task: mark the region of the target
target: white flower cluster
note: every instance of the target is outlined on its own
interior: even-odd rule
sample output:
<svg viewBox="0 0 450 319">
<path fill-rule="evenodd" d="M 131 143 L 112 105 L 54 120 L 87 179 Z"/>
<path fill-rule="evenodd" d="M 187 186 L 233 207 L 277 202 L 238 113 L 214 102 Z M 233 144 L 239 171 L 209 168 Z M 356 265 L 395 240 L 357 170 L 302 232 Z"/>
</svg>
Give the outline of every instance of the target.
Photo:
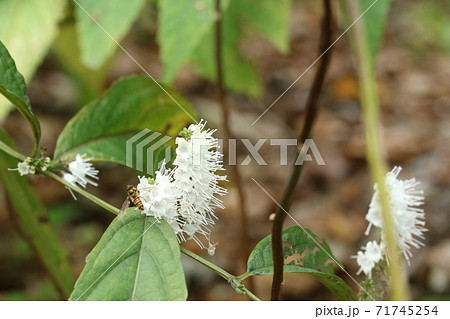
<svg viewBox="0 0 450 319">
<path fill-rule="evenodd" d="M 19 162 L 17 168 L 13 169 L 9 169 L 7 170 L 14 171 L 18 171 L 21 177 L 22 176 L 31 174 L 35 174 L 37 170 L 44 171 L 46 171 L 51 161 L 52 160 L 48 157 L 41 157 L 35 158 L 27 157 L 23 162 Z"/>
<path fill-rule="evenodd" d="M 66 173 L 62 176 L 66 181 L 75 186 L 77 184 L 82 187 L 85 188 L 88 183 L 97 187 L 97 183 L 91 179 L 98 179 L 97 175 L 99 171 L 94 168 L 92 164 L 88 162 L 93 158 L 83 158 L 87 155 L 83 154 L 84 155 L 77 154 L 74 160 L 69 163 L 68 166 L 70 173 Z"/>
<path fill-rule="evenodd" d="M 179 242 L 192 238 L 200 247 L 205 248 L 204 243 L 196 236 L 201 235 L 205 237 L 209 244 L 208 252 L 213 255 L 215 244 L 210 243 L 210 226 L 214 225 L 214 220 L 217 218 L 214 213 L 215 208 L 223 208 L 222 202 L 217 197 L 226 194 L 226 189 L 218 185 L 219 181 L 226 181 L 226 176 L 217 175 L 216 172 L 223 170 L 222 161 L 222 154 L 218 151 L 219 145 L 217 139 L 213 137 L 214 130 L 205 130 L 206 123 L 202 121 L 197 125 L 190 125 L 188 129 L 184 129 L 176 140 L 176 157 L 173 163 L 175 168 L 169 170 L 163 165 L 157 173 L 151 184 L 146 177 L 139 177 L 140 181 L 137 187 L 144 208 L 143 213 L 156 218 L 166 220 L 172 227 L 177 236 Z"/>
<path fill-rule="evenodd" d="M 365 247 L 362 247 L 362 251 L 358 251 L 357 256 L 353 256 L 356 258 L 357 262 L 360 267 L 359 271 L 357 272 L 358 276 L 361 272 L 361 271 L 365 273 L 365 275 L 371 278 L 372 269 L 374 268 L 379 261 L 383 258 L 384 248 L 383 244 L 379 245 L 376 241 L 372 241 L 367 243 Z"/>
<path fill-rule="evenodd" d="M 385 178 L 390 209 L 395 228 L 396 239 L 398 247 L 409 263 L 409 259 L 412 255 L 410 250 L 411 246 L 417 248 L 424 245 L 419 239 L 424 239 L 423 233 L 427 231 L 425 227 L 425 215 L 423 209 L 417 207 L 423 205 L 423 191 L 414 189 L 419 183 L 414 178 L 404 181 L 397 178 L 401 171 L 401 167 L 394 167 L 391 172 L 388 172 Z M 360 268 L 359 272 L 363 272 L 370 277 L 372 270 L 381 259 L 384 254 L 384 240 L 385 235 L 383 231 L 382 208 L 379 197 L 378 185 L 373 186 L 375 191 L 370 204 L 366 219 L 370 223 L 364 235 L 369 235 L 372 225 L 382 230 L 381 245 L 375 241 L 371 242 L 364 248 L 365 252 L 359 251 L 355 257 Z"/>
</svg>

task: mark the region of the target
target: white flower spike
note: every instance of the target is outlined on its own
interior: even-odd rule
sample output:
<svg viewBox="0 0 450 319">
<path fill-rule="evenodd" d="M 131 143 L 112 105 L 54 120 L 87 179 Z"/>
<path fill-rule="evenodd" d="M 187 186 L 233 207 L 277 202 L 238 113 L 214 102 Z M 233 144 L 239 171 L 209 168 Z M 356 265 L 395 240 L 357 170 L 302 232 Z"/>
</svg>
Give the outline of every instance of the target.
<svg viewBox="0 0 450 319">
<path fill-rule="evenodd" d="M 177 147 L 176 152 L 177 156 L 174 162 L 176 166 L 174 173 L 174 184 L 180 194 L 179 209 L 179 213 L 181 217 L 186 223 L 184 227 L 184 232 L 188 237 L 194 239 L 202 248 L 206 247 L 197 239 L 196 234 L 201 234 L 209 241 L 210 230 L 208 226 L 214 225 L 216 217 L 214 213 L 215 208 L 223 208 L 222 202 L 216 197 L 226 194 L 226 189 L 218 185 L 219 181 L 225 181 L 227 176 L 221 176 L 216 174 L 217 171 L 223 170 L 222 161 L 222 155 L 218 150 L 219 148 L 218 139 L 213 137 L 214 130 L 205 130 L 206 122 L 202 121 L 197 125 L 190 125 L 185 136 L 176 138 Z"/>
<path fill-rule="evenodd" d="M 77 184 L 82 187 L 85 188 L 88 183 L 92 185 L 97 186 L 98 184 L 91 179 L 98 179 L 97 175 L 99 171 L 94 168 L 92 164 L 88 162 L 93 158 L 84 158 L 86 154 L 81 155 L 77 154 L 74 160 L 69 163 L 68 166 L 70 173 L 63 174 L 63 177 L 65 180 L 73 185 Z"/>
<path fill-rule="evenodd" d="M 397 179 L 402 167 L 394 167 L 392 171 L 387 174 L 385 178 L 390 208 L 395 226 L 397 243 L 408 262 L 412 254 L 409 249 L 412 247 L 418 248 L 424 244 L 419 240 L 424 238 L 423 233 L 427 231 L 425 227 L 425 212 L 419 206 L 423 205 L 423 191 L 414 189 L 420 184 L 414 178 L 405 181 Z M 369 224 L 365 234 L 368 235 L 372 226 L 382 228 L 381 204 L 379 200 L 379 194 L 378 185 L 374 185 L 375 192 L 372 198 L 366 218 Z"/>
<path fill-rule="evenodd" d="M 176 141 L 177 147 L 173 170 L 167 170 L 164 164 L 156 174 L 155 182 L 151 185 L 147 178 L 139 177 L 140 181 L 137 187 L 144 208 L 143 213 L 158 219 L 164 219 L 170 224 L 177 236 L 179 242 L 189 239 L 193 239 L 201 248 L 207 248 L 197 236 L 202 235 L 210 244 L 210 228 L 214 223 L 216 217 L 214 213 L 215 208 L 223 208 L 222 202 L 217 197 L 226 194 L 226 189 L 218 185 L 219 181 L 226 181 L 226 176 L 216 175 L 217 171 L 223 170 L 222 161 L 222 154 L 218 151 L 219 145 L 217 139 L 213 137 L 214 130 L 205 130 L 206 122 L 202 121 L 197 125 L 192 125 L 182 131 Z M 209 244 L 209 252 L 213 254 L 216 245 Z"/>
</svg>

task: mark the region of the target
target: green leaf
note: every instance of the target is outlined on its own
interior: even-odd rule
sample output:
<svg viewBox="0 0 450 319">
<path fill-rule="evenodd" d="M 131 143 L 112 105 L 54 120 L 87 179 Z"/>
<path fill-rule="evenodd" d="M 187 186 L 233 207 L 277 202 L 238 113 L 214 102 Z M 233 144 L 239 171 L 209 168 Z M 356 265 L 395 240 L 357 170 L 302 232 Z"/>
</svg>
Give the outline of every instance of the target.
<svg viewBox="0 0 450 319">
<path fill-rule="evenodd" d="M 169 83 L 173 81 L 177 71 L 188 61 L 197 46 L 204 43 L 199 41 L 204 37 L 207 32 L 213 28 L 215 13 L 215 0 L 164 0 L 159 2 L 159 8 L 160 12 L 159 21 L 159 30 L 157 38 L 161 49 L 161 56 L 164 66 L 164 81 Z"/>
<path fill-rule="evenodd" d="M 316 236 L 308 229 L 303 230 L 298 226 L 292 226 L 282 231 L 283 251 L 285 259 L 284 272 L 301 273 L 309 274 L 315 277 L 331 291 L 338 300 L 355 300 L 355 294 L 351 288 L 339 277 L 334 274 L 333 262 L 336 260 L 325 240 L 319 242 Z M 273 274 L 273 267 L 271 243 L 271 234 L 260 241 L 250 255 L 247 266 L 247 272 L 243 278 L 255 275 L 264 275 Z M 321 249 L 316 242 L 320 243 Z"/>
<path fill-rule="evenodd" d="M 75 27 L 73 23 L 66 23 L 61 25 L 59 34 L 54 43 L 52 52 L 54 53 L 62 69 L 73 78 L 80 89 L 80 96 L 79 100 L 81 105 L 98 97 L 102 93 L 106 79 L 110 69 L 110 63 L 105 63 L 97 70 L 93 71 L 85 66 L 81 59 L 81 52 L 78 45 L 78 41 L 73 40 L 77 38 Z"/>
<path fill-rule="evenodd" d="M 85 154 L 97 161 L 108 161 L 126 165 L 127 161 L 126 155 L 126 142 L 145 128 L 169 136 L 176 136 L 180 130 L 192 121 L 193 111 L 187 102 L 179 95 L 168 87 L 163 88 L 182 106 L 177 105 L 155 82 L 147 77 L 139 76 L 134 76 L 119 80 L 99 99 L 90 103 L 71 119 L 59 137 L 55 151 L 55 158 L 64 160 L 73 157 L 77 154 Z M 146 144 L 147 148 L 159 141 L 155 140 Z M 144 151 L 142 161 L 147 164 L 147 159 Z M 162 145 L 158 150 L 167 146 Z"/>
<path fill-rule="evenodd" d="M 258 31 L 264 36 L 278 49 L 284 53 L 288 51 L 289 45 L 288 26 L 289 28 L 290 0 L 240 0 L 223 2 L 222 7 L 223 18 L 222 27 L 224 82 L 226 88 L 235 92 L 245 93 L 254 97 L 260 96 L 262 92 L 262 81 L 253 63 L 240 52 L 239 47 L 245 33 L 245 27 L 249 26 Z M 166 0 L 159 2 L 161 14 L 159 21 L 160 30 L 158 34 L 158 40 L 161 47 L 161 54 L 165 69 L 164 78 L 165 82 L 172 82 L 177 72 L 186 62 L 190 61 L 194 63 L 198 72 L 203 76 L 211 80 L 216 81 L 214 10 L 214 0 Z"/>
<path fill-rule="evenodd" d="M 386 23 L 387 21 L 387 15 L 392 0 L 378 0 L 378 2 L 371 8 L 366 13 L 363 18 L 365 23 L 367 35 L 368 42 L 373 62 L 375 61 L 382 41 Z M 361 0 L 361 10 L 364 11 L 369 8 L 369 6 L 373 4 L 373 0 Z"/>
<path fill-rule="evenodd" d="M 75 4 L 75 15 L 77 23 L 77 29 L 82 55 L 82 59 L 87 66 L 93 69 L 99 68 L 105 61 L 111 57 L 118 47 L 114 40 L 118 42 L 124 37 L 142 10 L 145 0 L 130 0 L 126 1 L 120 0 L 77 0 L 77 4 Z"/>
<path fill-rule="evenodd" d="M 287 53 L 289 49 L 289 21 L 291 10 L 291 0 L 262 0 L 258 1 L 250 0 L 241 0 L 239 1 L 234 1 L 230 7 L 230 10 L 246 23 L 266 37 L 280 52 Z"/>
<path fill-rule="evenodd" d="M 18 110 L 27 120 L 31 126 L 35 137 L 35 141 L 32 156 L 36 154 L 39 144 L 41 131 L 39 123 L 32 110 L 29 98 L 28 99 L 24 77 L 18 72 L 14 61 L 2 42 L 0 40 L 0 93 L 16 106 Z"/>
<path fill-rule="evenodd" d="M 366 37 L 371 57 L 372 63 L 375 63 L 378 52 L 382 41 L 387 19 L 387 15 L 391 4 L 391 0 L 378 0 L 375 4 L 373 0 L 358 0 L 360 12 L 358 16 L 367 10 L 357 23 L 364 23 L 364 28 L 366 33 Z M 352 22 L 348 17 L 353 16 L 348 11 L 348 7 L 343 3 L 346 1 L 342 1 L 342 7 L 344 11 L 343 13 L 345 18 L 344 20 L 349 26 Z M 349 36 L 351 36 L 351 32 L 348 32 Z"/>
<path fill-rule="evenodd" d="M 0 151 L 0 179 L 12 205 L 13 218 L 17 221 L 18 228 L 39 258 L 52 278 L 62 295 L 67 298 L 72 290 L 74 282 L 67 254 L 47 219 L 46 209 L 40 201 L 35 193 L 28 183 L 26 178 L 19 176 L 17 171 L 8 171 L 8 168 L 12 168 L 17 167 L 18 161 L 5 153 Z M 0 140 L 11 147 L 11 139 L 0 129 Z"/>
<path fill-rule="evenodd" d="M 28 0 L 24 1 L 10 0 L 2 0 L 0 3 L 0 39 L 8 49 L 18 68 L 28 82 L 32 76 L 37 67 L 45 56 L 50 45 L 57 31 L 57 26 L 59 22 L 64 16 L 66 4 L 66 0 Z M 0 118 L 4 117 L 10 110 L 10 103 L 4 99 L 0 97 Z"/>
<path fill-rule="evenodd" d="M 235 13 L 237 9 L 232 8 L 240 1 L 231 1 L 229 8 L 223 11 L 222 32 L 223 65 L 224 73 L 224 84 L 226 88 L 234 92 L 245 93 L 253 97 L 261 96 L 262 90 L 262 81 L 252 61 L 244 57 L 240 51 L 239 46 L 243 33 L 239 17 Z M 195 65 L 199 73 L 209 79 L 215 81 L 217 77 L 214 49 L 215 37 L 214 30 L 210 29 L 195 50 L 191 60 Z"/>
<path fill-rule="evenodd" d="M 87 257 L 85 267 L 76 283 L 75 288 L 69 299 L 74 300 L 187 300 L 187 291 L 184 273 L 180 258 L 180 249 L 175 234 L 170 226 L 164 221 L 157 222 L 154 218 L 143 216 L 137 208 L 130 208 L 120 221 L 117 217 L 105 232 L 99 242 Z"/>
</svg>

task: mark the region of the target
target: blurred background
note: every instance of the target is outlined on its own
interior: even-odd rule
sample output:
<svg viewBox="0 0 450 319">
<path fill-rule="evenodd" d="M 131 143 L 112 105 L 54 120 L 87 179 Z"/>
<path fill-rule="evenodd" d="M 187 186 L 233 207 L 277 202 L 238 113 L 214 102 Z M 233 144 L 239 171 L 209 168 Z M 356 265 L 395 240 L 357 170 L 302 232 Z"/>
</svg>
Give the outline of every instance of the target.
<svg viewBox="0 0 450 319">
<path fill-rule="evenodd" d="M 377 63 L 377 80 L 382 111 L 385 148 L 390 167 L 403 166 L 400 179 L 416 178 L 424 191 L 427 233 L 424 248 L 414 251 L 409 270 L 412 299 L 450 300 L 450 0 L 394 0 L 390 9 Z M 372 187 L 365 157 L 365 146 L 354 60 L 347 37 L 342 37 L 335 45 L 321 100 L 318 119 L 313 130 L 314 140 L 326 164 L 307 163 L 297 189 L 290 213 L 296 221 L 327 240 L 334 253 L 351 275 L 361 281 L 365 278 L 356 275 L 358 267 L 352 257 L 368 239 L 364 234 L 367 224 L 364 218 L 372 195 Z M 262 93 L 258 98 L 239 93 L 228 93 L 227 98 L 232 109 L 231 127 L 236 137 L 249 139 L 254 143 L 260 138 L 296 138 L 301 128 L 305 102 L 316 68 L 306 73 L 255 125 L 251 125 L 265 109 L 285 91 L 316 59 L 322 10 L 320 0 L 293 1 L 289 17 L 289 51 L 283 54 L 257 33 L 249 32 L 239 44 L 242 54 L 253 62 L 261 77 Z M 77 74 L 61 51 L 76 43 L 75 35 L 65 26 L 73 19 L 69 16 L 60 22 L 61 29 L 29 84 L 29 94 L 34 111 L 42 126 L 42 145 L 52 155 L 58 136 L 70 118 L 87 102 L 97 97 L 121 76 L 144 73 L 126 54 L 118 50 L 104 67 L 96 71 L 82 70 Z M 115 216 L 81 197 L 74 201 L 67 190 L 56 182 L 40 176 L 30 176 L 29 180 L 48 210 L 48 217 L 69 255 L 74 277 L 78 276 L 85 264 L 85 258 Z M 38 259 L 18 232 L 4 193 L 0 191 L 0 300 L 59 300 L 60 296 Z M 279 164 L 279 150 L 267 141 L 260 151 L 268 166 L 259 166 L 253 161 L 248 165 L 240 167 L 243 177 L 252 247 L 271 232 L 270 215 L 277 205 L 253 182 L 254 177 L 275 199 L 279 200 L 291 168 Z M 211 260 L 233 274 L 243 273 L 244 262 L 239 260 L 240 230 L 236 191 L 232 187 L 224 199 L 226 209 L 217 213 L 219 218 L 212 232 L 212 240 L 219 242 L 215 256 L 210 257 L 193 242 L 184 243 L 186 247 Z M 162 77 L 163 67 L 156 38 L 156 7 L 149 1 L 121 43 L 136 60 L 158 80 Z M 174 81 L 174 87 L 191 102 L 199 117 L 207 120 L 210 127 L 220 128 L 220 110 L 216 100 L 215 85 L 197 74 L 193 67 L 186 65 L 179 71 Z M 190 300 L 244 300 L 221 277 L 183 256 Z M 89 191 L 117 207 L 125 200 L 127 183 L 137 184 L 136 174 L 130 169 L 109 164 L 95 163 L 100 172 L 99 188 L 89 187 Z M 282 297 L 287 300 L 322 300 L 333 299 L 329 291 L 311 276 L 287 273 Z M 27 123 L 18 112 L 13 111 L 2 120 L 3 127 L 14 139 L 18 149 L 25 154 L 31 149 L 32 136 Z M 271 276 L 255 278 L 255 294 L 264 299 L 270 299 Z M 337 27 L 335 38 L 344 31 L 341 14 L 335 5 Z M 238 164 L 248 155 L 242 143 L 238 143 Z M 354 281 L 337 269 L 338 274 L 354 288 Z M 296 223 L 287 217 L 285 228 Z"/>
</svg>

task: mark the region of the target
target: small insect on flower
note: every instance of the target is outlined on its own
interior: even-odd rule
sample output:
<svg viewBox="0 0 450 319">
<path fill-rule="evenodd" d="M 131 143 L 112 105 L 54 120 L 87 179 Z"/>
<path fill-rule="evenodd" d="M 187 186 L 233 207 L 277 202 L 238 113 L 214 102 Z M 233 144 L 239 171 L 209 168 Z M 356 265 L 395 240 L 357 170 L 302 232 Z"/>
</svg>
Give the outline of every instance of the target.
<svg viewBox="0 0 450 319">
<path fill-rule="evenodd" d="M 130 202 L 134 204 L 138 209 L 143 210 L 144 210 L 144 207 L 141 200 L 139 196 L 139 192 L 135 186 L 131 185 L 127 185 L 127 197 L 122 205 L 121 209 L 118 215 L 118 218 L 121 219 L 124 215 L 126 211 L 129 207 L 130 206 Z"/>
</svg>

